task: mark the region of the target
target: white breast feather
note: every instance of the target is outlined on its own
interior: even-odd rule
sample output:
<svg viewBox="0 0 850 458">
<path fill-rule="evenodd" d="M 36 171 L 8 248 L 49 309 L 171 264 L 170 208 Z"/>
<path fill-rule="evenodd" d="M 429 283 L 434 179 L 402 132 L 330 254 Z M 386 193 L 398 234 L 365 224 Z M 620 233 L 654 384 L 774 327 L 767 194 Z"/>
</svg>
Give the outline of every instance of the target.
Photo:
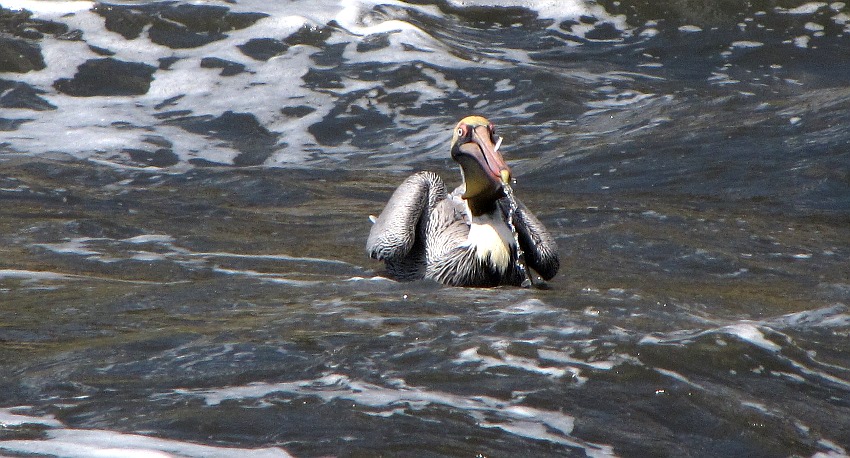
<svg viewBox="0 0 850 458">
<path fill-rule="evenodd" d="M 503 273 L 507 268 L 510 262 L 511 251 L 510 246 L 513 242 L 513 235 L 510 230 L 504 222 L 498 219 L 494 219 L 487 215 L 483 215 L 473 219 L 471 223 L 466 245 L 473 247 L 475 251 L 476 257 L 485 262 L 489 259 L 492 264 Z"/>
</svg>

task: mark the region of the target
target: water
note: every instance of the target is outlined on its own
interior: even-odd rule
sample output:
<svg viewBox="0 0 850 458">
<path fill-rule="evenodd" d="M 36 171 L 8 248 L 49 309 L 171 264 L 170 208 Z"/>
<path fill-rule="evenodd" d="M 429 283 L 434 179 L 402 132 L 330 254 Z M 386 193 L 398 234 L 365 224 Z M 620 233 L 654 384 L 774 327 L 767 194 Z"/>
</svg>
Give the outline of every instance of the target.
<svg viewBox="0 0 850 458">
<path fill-rule="evenodd" d="M 684 1 L 306 2 L 115 3 L 12 0 L 2 12 L 0 75 L 0 448 L 8 456 L 718 456 L 846 456 L 850 447 L 850 152 L 850 10 L 841 2 L 766 2 L 699 4 Z M 427 282 L 397 283 L 381 278 L 363 250 L 370 222 L 402 179 L 415 170 L 433 170 L 455 185 L 460 178 L 447 152 L 451 126 L 474 111 L 494 121 L 516 181 L 512 191 L 549 227 L 559 245 L 563 268 L 546 288 L 451 289 Z"/>
<path fill-rule="evenodd" d="M 515 213 L 518 209 L 518 205 L 511 186 L 509 183 L 504 183 L 504 189 L 508 204 L 507 224 L 513 235 L 516 252 L 517 264 L 524 277 L 524 279 L 521 284 L 522 287 L 529 287 L 533 285 L 533 280 L 527 268 L 523 250 L 519 241 L 519 236 L 514 223 L 514 219 Z M 495 150 L 497 150 L 501 142 L 497 141 Z"/>
</svg>

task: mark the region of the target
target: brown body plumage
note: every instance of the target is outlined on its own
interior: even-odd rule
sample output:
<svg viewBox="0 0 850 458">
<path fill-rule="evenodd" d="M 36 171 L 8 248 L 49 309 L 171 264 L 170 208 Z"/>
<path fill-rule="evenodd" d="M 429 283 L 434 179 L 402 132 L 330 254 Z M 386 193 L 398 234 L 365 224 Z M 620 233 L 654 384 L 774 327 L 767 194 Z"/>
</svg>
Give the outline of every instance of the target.
<svg viewBox="0 0 850 458">
<path fill-rule="evenodd" d="M 510 203 L 505 195 L 504 186 L 510 178 L 510 171 L 497 149 L 497 141 L 492 124 L 483 117 L 469 116 L 456 125 L 452 143 L 452 157 L 461 167 L 464 183 L 449 195 L 442 179 L 430 172 L 419 172 L 406 179 L 396 190 L 380 215 L 375 219 L 367 243 L 367 251 L 372 258 L 384 261 L 389 275 L 399 280 L 432 279 L 448 285 L 474 286 L 521 285 L 529 273 L 523 269 L 532 268 L 546 281 L 556 275 L 559 265 L 556 244 L 541 223 L 518 200 L 512 216 L 517 238 L 508 225 Z"/>
</svg>

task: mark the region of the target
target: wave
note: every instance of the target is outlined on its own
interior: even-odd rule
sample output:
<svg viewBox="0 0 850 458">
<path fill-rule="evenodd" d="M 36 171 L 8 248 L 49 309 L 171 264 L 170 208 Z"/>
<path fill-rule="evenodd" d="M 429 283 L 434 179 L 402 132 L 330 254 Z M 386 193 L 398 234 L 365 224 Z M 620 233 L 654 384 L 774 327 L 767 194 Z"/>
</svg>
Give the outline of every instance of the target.
<svg viewBox="0 0 850 458">
<path fill-rule="evenodd" d="M 236 455 L 251 458 L 288 458 L 292 456 L 280 447 L 253 448 L 224 447 L 209 445 L 204 445 L 143 435 L 98 429 L 81 429 L 69 428 L 51 416 L 38 416 L 25 413 L 27 408 L 0 408 L 0 423 L 4 430 L 4 436 L 0 443 L 0 451 L 25 455 L 48 455 L 66 458 L 115 457 L 136 457 L 165 458 L 177 455 L 183 457 L 224 458 Z M 38 429 L 39 433 L 36 438 L 32 438 L 32 429 Z"/>
</svg>

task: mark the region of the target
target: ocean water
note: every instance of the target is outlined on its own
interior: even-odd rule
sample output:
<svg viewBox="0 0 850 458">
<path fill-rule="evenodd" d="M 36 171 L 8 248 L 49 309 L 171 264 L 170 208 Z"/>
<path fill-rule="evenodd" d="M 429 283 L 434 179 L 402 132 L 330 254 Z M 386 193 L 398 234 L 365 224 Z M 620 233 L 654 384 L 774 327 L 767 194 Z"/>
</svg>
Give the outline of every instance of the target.
<svg viewBox="0 0 850 458">
<path fill-rule="evenodd" d="M 0 454 L 7 456 L 113 457 L 306 456 L 847 456 L 850 443 L 850 12 L 845 2 L 554 1 L 550 0 L 116 2 L 4 0 L 0 12 Z M 487 115 L 505 140 L 501 148 L 517 179 L 512 191 L 549 227 L 559 245 L 563 270 L 543 288 L 466 289 L 386 280 L 364 251 L 370 220 L 408 173 L 435 170 L 452 186 L 461 180 L 448 152 L 451 126 L 468 114 Z"/>
</svg>

